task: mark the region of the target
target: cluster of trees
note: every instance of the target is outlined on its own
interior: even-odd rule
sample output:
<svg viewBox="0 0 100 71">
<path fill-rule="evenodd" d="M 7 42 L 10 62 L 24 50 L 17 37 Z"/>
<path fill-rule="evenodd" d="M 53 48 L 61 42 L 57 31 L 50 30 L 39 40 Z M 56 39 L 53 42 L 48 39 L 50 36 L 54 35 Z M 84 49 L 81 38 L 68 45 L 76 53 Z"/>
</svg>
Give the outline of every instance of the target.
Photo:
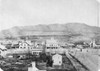
<svg viewBox="0 0 100 71">
<path fill-rule="evenodd" d="M 77 47 L 75 46 L 80 45 L 84 48 L 86 48 L 90 47 L 90 44 L 83 41 L 78 41 L 80 42 L 75 42 L 73 47 Z"/>
<path fill-rule="evenodd" d="M 46 53 L 41 53 L 39 58 L 37 60 L 41 62 L 46 62 L 47 64 L 45 65 L 52 67 L 53 61 L 52 62 L 52 57 L 49 55 L 44 54 Z"/>
</svg>

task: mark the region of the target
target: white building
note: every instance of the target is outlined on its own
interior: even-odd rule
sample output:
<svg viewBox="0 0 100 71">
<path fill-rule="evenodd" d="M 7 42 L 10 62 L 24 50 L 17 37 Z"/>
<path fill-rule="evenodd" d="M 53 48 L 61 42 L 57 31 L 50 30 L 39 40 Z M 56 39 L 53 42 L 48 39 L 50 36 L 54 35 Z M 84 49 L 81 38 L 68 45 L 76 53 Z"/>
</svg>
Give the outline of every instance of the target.
<svg viewBox="0 0 100 71">
<path fill-rule="evenodd" d="M 29 66 L 28 71 L 37 71 L 40 70 L 36 67 L 36 63 L 34 62 L 32 62 L 32 67 L 30 67 Z"/>
<path fill-rule="evenodd" d="M 45 70 L 40 70 L 36 67 L 36 63 L 34 62 L 32 62 L 32 67 L 28 67 L 28 71 L 47 71 Z"/>
<path fill-rule="evenodd" d="M 0 44 L 0 55 L 4 57 L 6 56 L 7 52 L 7 48 L 3 45 Z"/>
<path fill-rule="evenodd" d="M 91 47 L 93 47 L 100 48 L 100 45 L 97 45 L 95 41 L 96 40 L 91 41 L 90 46 Z"/>
<path fill-rule="evenodd" d="M 52 56 L 53 64 L 53 66 L 57 66 L 55 65 L 60 66 L 62 65 L 62 55 L 56 54 Z"/>
<path fill-rule="evenodd" d="M 45 52 L 48 53 L 61 53 L 61 54 L 65 52 L 65 50 L 63 49 L 64 48 L 60 46 L 58 42 L 58 41 L 53 38 L 51 38 L 51 39 L 46 41 L 46 47 Z"/>
<path fill-rule="evenodd" d="M 29 48 L 29 44 L 26 42 L 19 42 L 19 49 L 28 49 Z"/>
<path fill-rule="evenodd" d="M 41 49 L 35 48 L 31 50 L 31 54 L 34 55 L 40 55 L 38 54 L 42 53 L 43 49 Z"/>
</svg>

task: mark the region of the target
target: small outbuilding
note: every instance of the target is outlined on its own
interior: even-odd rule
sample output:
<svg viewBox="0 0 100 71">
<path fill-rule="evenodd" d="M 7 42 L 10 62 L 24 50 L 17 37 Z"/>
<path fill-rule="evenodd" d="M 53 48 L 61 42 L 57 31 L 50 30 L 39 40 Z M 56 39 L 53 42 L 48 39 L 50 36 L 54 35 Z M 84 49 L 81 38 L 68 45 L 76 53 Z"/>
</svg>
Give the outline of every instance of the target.
<svg viewBox="0 0 100 71">
<path fill-rule="evenodd" d="M 29 66 L 28 71 L 37 71 L 40 70 L 36 67 L 36 63 L 34 62 L 32 62 L 32 67 L 30 67 Z"/>
</svg>

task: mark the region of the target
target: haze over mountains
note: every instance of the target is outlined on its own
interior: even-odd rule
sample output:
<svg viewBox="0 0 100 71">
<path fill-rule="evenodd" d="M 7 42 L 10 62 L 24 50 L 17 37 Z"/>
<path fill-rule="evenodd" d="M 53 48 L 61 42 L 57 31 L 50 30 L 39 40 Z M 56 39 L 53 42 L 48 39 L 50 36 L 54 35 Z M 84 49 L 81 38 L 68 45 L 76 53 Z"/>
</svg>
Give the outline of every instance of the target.
<svg viewBox="0 0 100 71">
<path fill-rule="evenodd" d="M 81 23 L 68 23 L 66 24 L 57 24 L 43 25 L 42 24 L 34 26 L 22 26 L 18 27 L 18 26 L 5 30 L 2 30 L 0 34 L 0 38 L 13 37 L 26 36 L 41 35 L 66 35 L 67 37 L 67 35 L 72 37 L 73 39 L 71 40 L 76 39 L 81 39 L 79 38 L 83 39 L 87 39 L 85 40 L 91 39 L 99 35 L 100 35 L 100 28 L 99 27 L 89 26 L 85 24 Z M 78 37 L 73 37 L 76 36 Z"/>
</svg>

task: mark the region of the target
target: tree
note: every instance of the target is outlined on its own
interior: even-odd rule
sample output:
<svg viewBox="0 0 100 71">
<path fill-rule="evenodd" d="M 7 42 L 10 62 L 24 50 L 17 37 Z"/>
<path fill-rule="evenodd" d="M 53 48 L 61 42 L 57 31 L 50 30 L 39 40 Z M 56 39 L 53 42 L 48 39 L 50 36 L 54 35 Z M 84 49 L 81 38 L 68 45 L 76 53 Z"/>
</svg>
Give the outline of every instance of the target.
<svg viewBox="0 0 100 71">
<path fill-rule="evenodd" d="M 40 59 L 44 62 L 46 62 L 46 54 L 45 53 L 41 53 L 40 55 Z"/>
</svg>

